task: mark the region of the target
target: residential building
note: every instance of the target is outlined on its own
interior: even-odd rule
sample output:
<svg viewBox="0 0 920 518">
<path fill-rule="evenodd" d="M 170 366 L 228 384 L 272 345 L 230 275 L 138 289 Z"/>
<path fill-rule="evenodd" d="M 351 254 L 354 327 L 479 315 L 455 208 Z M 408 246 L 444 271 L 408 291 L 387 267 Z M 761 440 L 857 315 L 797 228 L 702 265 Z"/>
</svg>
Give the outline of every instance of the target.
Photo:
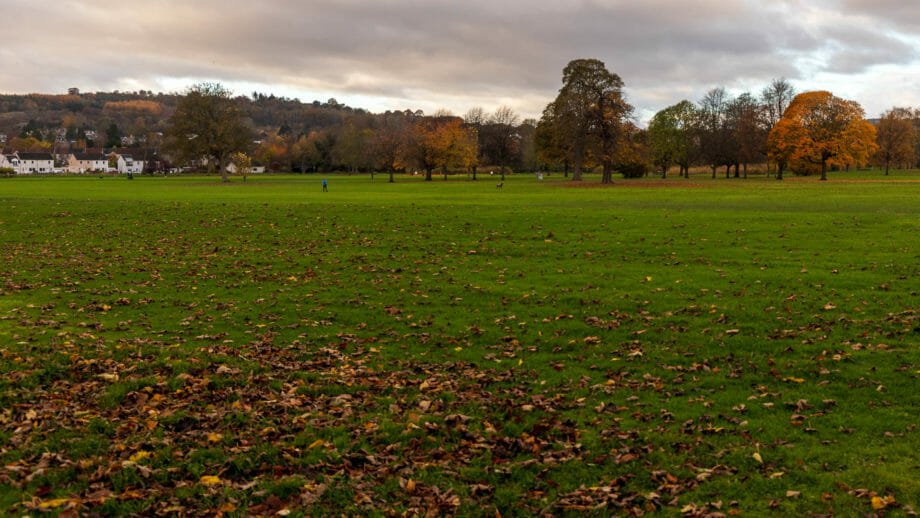
<svg viewBox="0 0 920 518">
<path fill-rule="evenodd" d="M 51 153 L 43 152 L 16 152 L 10 162 L 14 164 L 14 168 L 17 174 L 50 174 L 54 172 L 54 160 Z"/>
<path fill-rule="evenodd" d="M 107 171 L 110 169 L 108 165 L 109 161 L 108 157 L 102 153 L 84 152 L 71 152 L 68 159 L 67 172 L 72 173 L 84 173 L 100 171 Z"/>
</svg>

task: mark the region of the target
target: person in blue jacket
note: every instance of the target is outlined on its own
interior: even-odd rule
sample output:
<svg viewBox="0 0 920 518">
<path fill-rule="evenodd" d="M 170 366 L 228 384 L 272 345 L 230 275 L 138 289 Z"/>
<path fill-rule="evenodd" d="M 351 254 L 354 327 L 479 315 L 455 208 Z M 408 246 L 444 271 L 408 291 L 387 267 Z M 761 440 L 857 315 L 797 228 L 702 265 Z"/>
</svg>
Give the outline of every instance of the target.
<svg viewBox="0 0 920 518">
<path fill-rule="evenodd" d="M 323 192 L 328 192 L 327 183 L 326 179 L 323 179 L 322 182 L 322 188 Z"/>
</svg>

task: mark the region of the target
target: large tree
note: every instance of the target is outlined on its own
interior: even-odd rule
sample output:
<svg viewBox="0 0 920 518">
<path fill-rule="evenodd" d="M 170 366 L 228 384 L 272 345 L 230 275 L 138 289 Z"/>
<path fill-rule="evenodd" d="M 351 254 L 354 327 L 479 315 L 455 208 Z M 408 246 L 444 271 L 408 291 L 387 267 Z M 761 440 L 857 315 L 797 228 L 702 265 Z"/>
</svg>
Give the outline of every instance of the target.
<svg viewBox="0 0 920 518">
<path fill-rule="evenodd" d="M 686 172 L 688 177 L 692 150 L 692 138 L 691 131 L 696 114 L 696 109 L 689 101 L 683 100 L 656 113 L 649 123 L 647 134 L 648 144 L 654 164 L 661 168 L 662 177 L 666 177 L 667 169 L 673 164 L 677 164 L 680 168 L 680 177 Z"/>
<path fill-rule="evenodd" d="M 827 167 L 833 165 L 842 166 L 867 161 L 875 149 L 876 130 L 864 117 L 864 111 L 858 103 L 839 98 L 826 91 L 814 91 L 797 95 L 786 110 L 782 119 L 774 126 L 770 136 L 772 143 L 771 148 L 793 161 L 820 167 L 821 180 L 827 180 Z"/>
<path fill-rule="evenodd" d="M 875 155 L 875 163 L 885 167 L 885 174 L 888 175 L 891 164 L 900 165 L 911 164 L 914 153 L 914 147 L 915 131 L 912 120 L 912 113 L 910 109 L 904 108 L 893 108 L 884 114 L 879 121 L 877 128 L 877 141 L 878 149 Z"/>
<path fill-rule="evenodd" d="M 563 85 L 551 107 L 544 111 L 544 117 L 553 117 L 547 126 L 559 133 L 558 138 L 565 143 L 564 147 L 571 147 L 574 166 L 573 180 L 581 180 L 582 168 L 589 145 L 594 144 L 598 157 L 604 168 L 603 182 L 609 182 L 620 142 L 624 137 L 625 128 L 633 108 L 625 101 L 622 91 L 624 84 L 618 75 L 607 70 L 603 62 L 596 59 L 578 59 L 570 62 L 563 70 Z"/>
<path fill-rule="evenodd" d="M 228 90 L 218 83 L 201 83 L 192 87 L 186 95 L 179 100 L 175 112 L 170 118 L 166 129 L 164 146 L 175 161 L 186 162 L 192 160 L 205 159 L 219 171 L 224 182 L 229 181 L 226 168 L 233 153 L 247 151 L 251 145 L 253 136 L 252 130 L 244 123 L 241 111 Z"/>
</svg>

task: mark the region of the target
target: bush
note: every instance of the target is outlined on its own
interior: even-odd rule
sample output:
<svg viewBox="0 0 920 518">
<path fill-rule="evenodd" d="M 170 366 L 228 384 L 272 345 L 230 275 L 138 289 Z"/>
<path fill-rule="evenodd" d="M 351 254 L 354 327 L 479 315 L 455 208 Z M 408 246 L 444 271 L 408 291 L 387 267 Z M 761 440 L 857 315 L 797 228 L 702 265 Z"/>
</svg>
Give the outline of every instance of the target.
<svg viewBox="0 0 920 518">
<path fill-rule="evenodd" d="M 12 176 L 15 172 L 16 171 L 12 168 L 0 168 L 0 175 L 5 176 Z"/>
<path fill-rule="evenodd" d="M 640 162 L 631 162 L 629 163 L 623 164 L 618 168 L 624 178 L 639 178 L 645 176 L 649 169 L 647 164 Z"/>
</svg>

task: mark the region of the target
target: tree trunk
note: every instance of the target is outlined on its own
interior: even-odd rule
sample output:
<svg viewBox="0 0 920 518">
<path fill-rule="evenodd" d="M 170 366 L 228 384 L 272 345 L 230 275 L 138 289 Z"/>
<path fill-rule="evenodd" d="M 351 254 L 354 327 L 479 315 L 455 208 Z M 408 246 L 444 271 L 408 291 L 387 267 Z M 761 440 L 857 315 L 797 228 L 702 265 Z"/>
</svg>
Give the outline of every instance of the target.
<svg viewBox="0 0 920 518">
<path fill-rule="evenodd" d="M 505 179 L 505 168 L 504 164 L 502 164 L 500 165 L 500 169 L 501 179 L 503 183 Z"/>
<path fill-rule="evenodd" d="M 779 180 L 783 180 L 783 172 L 785 165 L 785 164 L 777 162 L 777 172 L 776 179 Z"/>
<path fill-rule="evenodd" d="M 584 156 L 584 150 L 583 145 L 578 145 L 575 150 L 574 164 L 572 178 L 573 181 L 582 181 L 582 164 Z"/>
<path fill-rule="evenodd" d="M 447 179 L 447 170 L 446 166 L 444 167 L 443 168 L 443 180 L 446 181 Z"/>
<path fill-rule="evenodd" d="M 229 180 L 227 172 L 225 167 L 223 167 L 222 161 L 220 158 L 216 158 L 216 164 L 221 174 L 222 182 L 225 183 L 229 182 Z"/>
<path fill-rule="evenodd" d="M 569 164 L 568 160 L 565 160 L 564 163 L 564 178 L 568 179 L 569 168 Z"/>
<path fill-rule="evenodd" d="M 747 168 L 748 164 L 745 162 L 743 165 L 743 178 L 746 179 L 747 179 Z"/>
<path fill-rule="evenodd" d="M 885 166 L 885 175 L 888 176 L 889 174 L 889 163 L 887 160 Z"/>
<path fill-rule="evenodd" d="M 425 181 L 431 181 L 432 179 L 432 172 L 431 168 L 427 168 L 426 170 L 426 174 Z"/>
<path fill-rule="evenodd" d="M 476 166 L 472 166 L 472 180 L 475 181 L 476 181 L 477 177 L 477 171 L 478 167 Z"/>
<path fill-rule="evenodd" d="M 714 179 L 716 178 L 716 174 L 717 166 L 713 165 L 711 167 L 712 175 L 712 179 Z"/>
<path fill-rule="evenodd" d="M 394 173 L 392 169 L 389 172 L 389 183 L 394 183 Z"/>
<path fill-rule="evenodd" d="M 826 173 L 827 167 L 826 160 L 822 160 L 821 167 L 821 175 L 820 180 L 822 181 L 826 181 L 827 179 Z"/>
<path fill-rule="evenodd" d="M 730 165 L 726 165 L 726 169 L 725 178 L 727 178 L 727 179 L 731 177 L 731 167 Z"/>
</svg>

